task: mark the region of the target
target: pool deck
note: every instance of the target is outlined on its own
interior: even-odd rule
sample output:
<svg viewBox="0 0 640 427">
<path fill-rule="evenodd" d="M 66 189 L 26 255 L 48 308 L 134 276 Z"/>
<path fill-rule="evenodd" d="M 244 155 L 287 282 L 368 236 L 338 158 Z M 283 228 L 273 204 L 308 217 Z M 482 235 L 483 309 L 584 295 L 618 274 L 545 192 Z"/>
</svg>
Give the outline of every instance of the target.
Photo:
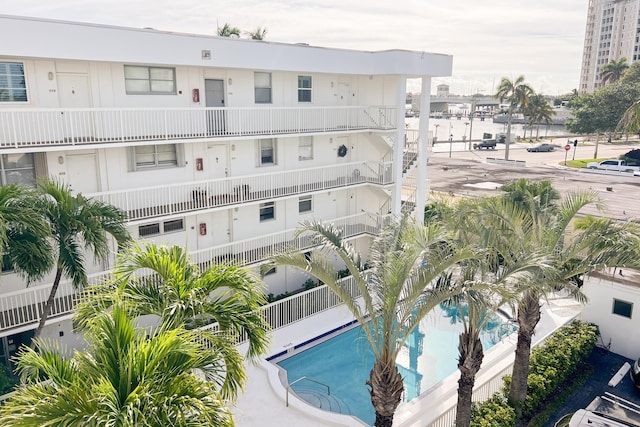
<svg viewBox="0 0 640 427">
<path fill-rule="evenodd" d="M 286 393 L 282 383 L 283 374 L 270 362 L 262 360 L 257 364 L 247 366 L 247 387 L 232 409 L 236 426 L 240 427 L 321 426 L 348 426 L 359 427 L 367 425 L 356 418 L 327 412 L 310 406 L 293 395 L 289 395 L 289 407 L 285 405 Z M 394 426 L 411 427 L 425 425 L 456 403 L 458 374 L 457 372 L 409 403 L 400 404 L 394 420 Z M 273 333 L 271 349 L 267 354 L 274 355 L 292 349 L 294 345 L 314 338 L 324 332 L 341 326 L 353 320 L 350 314 L 343 306 L 316 315 L 306 320 L 281 329 Z M 543 305 L 541 321 L 538 326 L 534 339 L 541 339 L 556 328 L 579 314 L 581 306 L 574 301 L 562 298 L 553 298 Z M 513 333 L 509 338 L 488 351 L 477 384 L 484 378 L 493 376 L 512 361 L 516 337 Z"/>
</svg>

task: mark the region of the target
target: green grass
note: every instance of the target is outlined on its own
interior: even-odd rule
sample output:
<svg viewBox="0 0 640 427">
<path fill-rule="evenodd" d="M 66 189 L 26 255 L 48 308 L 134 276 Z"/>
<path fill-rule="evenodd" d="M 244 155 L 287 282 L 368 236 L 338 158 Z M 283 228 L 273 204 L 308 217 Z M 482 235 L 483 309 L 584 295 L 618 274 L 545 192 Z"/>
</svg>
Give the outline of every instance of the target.
<svg viewBox="0 0 640 427">
<path fill-rule="evenodd" d="M 611 158 L 598 158 L 596 159 L 586 159 L 568 160 L 566 165 L 567 167 L 578 168 L 582 168 L 587 167 L 587 164 L 591 162 L 599 162 L 610 159 Z M 564 165 L 564 161 L 563 161 L 558 164 L 565 166 Z"/>
</svg>

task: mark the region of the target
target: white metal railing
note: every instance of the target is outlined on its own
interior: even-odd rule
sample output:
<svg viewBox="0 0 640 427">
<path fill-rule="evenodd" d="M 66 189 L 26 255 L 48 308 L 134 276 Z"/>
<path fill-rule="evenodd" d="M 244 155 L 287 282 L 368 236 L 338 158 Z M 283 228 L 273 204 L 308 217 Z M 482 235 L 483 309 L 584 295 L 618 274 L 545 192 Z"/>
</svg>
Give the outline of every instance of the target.
<svg viewBox="0 0 640 427">
<path fill-rule="evenodd" d="M 415 130 L 407 130 L 405 134 L 405 144 L 403 152 L 403 174 L 407 173 L 410 170 L 417 159 L 419 148 L 419 132 Z"/>
<path fill-rule="evenodd" d="M 401 211 L 403 214 L 413 212 L 414 208 L 415 209 L 417 197 L 417 189 L 413 188 L 413 189 L 409 188 L 410 192 L 405 199 L 404 195 L 401 202 Z"/>
<path fill-rule="evenodd" d="M 393 181 L 392 164 L 379 162 L 358 162 L 257 175 L 190 182 L 177 184 L 94 193 L 86 196 L 108 203 L 125 211 L 130 221 L 244 203 L 342 187 L 364 183 L 389 184 Z"/>
<path fill-rule="evenodd" d="M 213 108 L 205 107 L 183 108 L 91 108 L 77 109 L 55 108 L 0 109 L 0 148 L 42 146 L 67 145 L 203 138 L 275 135 L 298 133 L 314 133 L 372 129 L 377 130 L 395 129 L 395 108 L 384 106 L 349 106 L 345 107 L 279 107 Z"/>
<path fill-rule="evenodd" d="M 287 248 L 293 248 L 299 250 L 310 249 L 313 245 L 310 239 L 303 236 L 295 238 L 295 228 L 276 233 L 196 251 L 190 252 L 191 259 L 196 263 L 203 266 L 216 262 L 232 261 L 242 265 L 255 263 L 267 260 L 274 252 Z M 51 290 L 52 284 L 48 284 L 0 294 L 0 331 L 35 323 L 40 319 L 43 307 Z M 385 218 L 365 213 L 355 215 L 336 219 L 330 221 L 337 227 L 343 230 L 343 238 L 350 238 L 365 234 L 376 234 L 384 224 Z M 59 286 L 55 302 L 50 315 L 52 317 L 70 314 L 82 295 L 82 291 L 75 290 L 70 281 L 64 279 Z M 89 275 L 88 280 L 89 285 L 104 283 L 111 274 L 111 270 Z"/>
</svg>

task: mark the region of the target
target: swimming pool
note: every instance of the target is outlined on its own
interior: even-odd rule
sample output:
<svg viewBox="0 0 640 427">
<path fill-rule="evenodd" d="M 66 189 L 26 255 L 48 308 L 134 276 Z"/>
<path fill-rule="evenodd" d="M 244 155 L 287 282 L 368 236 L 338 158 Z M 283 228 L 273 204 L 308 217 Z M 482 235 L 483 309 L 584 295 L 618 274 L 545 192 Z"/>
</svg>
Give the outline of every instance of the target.
<svg viewBox="0 0 640 427">
<path fill-rule="evenodd" d="M 369 390 L 365 383 L 373 366 L 374 360 L 370 347 L 360 327 L 355 327 L 276 363 L 286 370 L 289 384 L 305 376 L 328 386 L 331 398 L 326 398 L 326 387 L 309 381 L 301 381 L 292 387 L 296 393 L 313 405 L 337 412 L 351 414 L 371 425 L 375 422 L 375 415 L 370 399 Z M 458 337 L 462 327 L 456 311 L 441 307 L 429 314 L 413 332 L 396 361 L 405 384 L 405 400 L 410 401 L 457 370 L 458 344 Z M 492 346 L 513 330 L 513 326 L 504 322 L 502 318 L 495 316 L 486 326 L 481 336 L 485 352 Z"/>
</svg>

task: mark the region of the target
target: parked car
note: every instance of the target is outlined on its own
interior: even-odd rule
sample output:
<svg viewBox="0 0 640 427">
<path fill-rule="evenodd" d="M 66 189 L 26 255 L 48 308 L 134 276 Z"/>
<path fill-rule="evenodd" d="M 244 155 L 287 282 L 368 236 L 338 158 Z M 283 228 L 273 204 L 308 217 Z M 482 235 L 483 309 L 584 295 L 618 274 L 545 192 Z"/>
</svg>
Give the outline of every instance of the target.
<svg viewBox="0 0 640 427">
<path fill-rule="evenodd" d="M 527 148 L 528 153 L 529 152 L 549 152 L 554 150 L 554 145 L 546 143 L 542 143 L 532 147 Z"/>
<path fill-rule="evenodd" d="M 640 167 L 627 164 L 625 160 L 620 160 L 612 159 L 599 162 L 591 162 L 587 164 L 587 169 L 595 169 L 612 171 L 623 172 L 631 172 L 635 174 L 636 171 L 640 170 Z"/>
<path fill-rule="evenodd" d="M 632 367 L 630 371 L 630 375 L 632 379 L 634 382 L 636 388 L 640 393 L 640 359 L 636 360 Z"/>
<path fill-rule="evenodd" d="M 492 150 L 496 149 L 496 141 L 494 140 L 484 140 L 480 143 L 474 143 L 473 145 L 473 149 L 492 149 Z"/>
</svg>

